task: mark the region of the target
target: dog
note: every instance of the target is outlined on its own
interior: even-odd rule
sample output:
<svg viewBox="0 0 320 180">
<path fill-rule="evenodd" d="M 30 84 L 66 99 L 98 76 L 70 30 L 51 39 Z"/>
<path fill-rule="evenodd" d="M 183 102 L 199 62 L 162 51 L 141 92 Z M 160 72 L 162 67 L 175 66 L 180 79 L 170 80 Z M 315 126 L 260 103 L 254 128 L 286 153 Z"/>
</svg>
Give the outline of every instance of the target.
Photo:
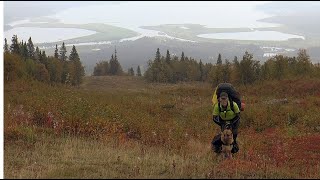
<svg viewBox="0 0 320 180">
<path fill-rule="evenodd" d="M 225 158 L 230 159 L 232 158 L 232 154 L 231 151 L 233 147 L 233 145 L 232 145 L 234 140 L 233 139 L 233 135 L 232 130 L 228 127 L 224 129 L 221 133 L 221 141 L 223 142 L 222 147 L 222 153 L 223 153 Z"/>
</svg>

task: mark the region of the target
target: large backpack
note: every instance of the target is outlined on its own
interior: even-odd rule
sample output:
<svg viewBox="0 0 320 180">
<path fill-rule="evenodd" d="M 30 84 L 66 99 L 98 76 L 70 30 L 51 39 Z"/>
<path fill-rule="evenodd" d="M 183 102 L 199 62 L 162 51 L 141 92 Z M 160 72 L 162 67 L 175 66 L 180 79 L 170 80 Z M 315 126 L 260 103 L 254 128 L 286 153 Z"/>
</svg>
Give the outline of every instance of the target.
<svg viewBox="0 0 320 180">
<path fill-rule="evenodd" d="M 215 92 L 214 93 L 212 101 L 213 101 L 213 104 L 218 103 L 219 103 L 218 101 L 221 92 L 226 92 L 228 94 L 230 102 L 231 110 L 234 111 L 233 102 L 236 102 L 239 108 L 239 110 L 243 111 L 245 109 L 242 106 L 241 99 L 240 95 L 230 83 L 220 83 L 216 88 Z"/>
</svg>

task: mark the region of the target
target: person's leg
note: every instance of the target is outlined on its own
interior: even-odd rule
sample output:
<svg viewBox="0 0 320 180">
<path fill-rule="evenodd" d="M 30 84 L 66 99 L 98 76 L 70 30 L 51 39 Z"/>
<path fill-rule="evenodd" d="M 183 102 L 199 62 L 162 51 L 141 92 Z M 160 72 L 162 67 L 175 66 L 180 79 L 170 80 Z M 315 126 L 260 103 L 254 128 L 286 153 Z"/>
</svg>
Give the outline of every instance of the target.
<svg viewBox="0 0 320 180">
<path fill-rule="evenodd" d="M 233 136 L 234 142 L 237 142 L 238 130 L 237 129 L 233 129 Z"/>
<path fill-rule="evenodd" d="M 238 132 L 238 128 L 240 123 L 240 118 L 233 124 L 232 128 L 233 136 L 234 141 L 232 151 L 230 152 L 235 153 L 239 151 L 239 147 L 237 141 Z"/>
<path fill-rule="evenodd" d="M 238 129 L 240 122 L 240 118 L 233 121 L 237 121 L 233 124 L 232 123 L 232 128 L 233 138 L 236 143 L 236 141 L 238 133 Z"/>
</svg>

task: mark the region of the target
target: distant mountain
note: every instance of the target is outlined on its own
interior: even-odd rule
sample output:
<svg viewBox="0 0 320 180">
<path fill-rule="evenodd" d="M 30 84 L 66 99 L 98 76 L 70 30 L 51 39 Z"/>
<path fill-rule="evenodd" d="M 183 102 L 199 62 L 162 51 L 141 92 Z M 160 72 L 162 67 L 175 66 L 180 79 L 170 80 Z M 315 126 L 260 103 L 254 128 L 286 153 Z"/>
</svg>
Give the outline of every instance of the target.
<svg viewBox="0 0 320 180">
<path fill-rule="evenodd" d="M 182 51 L 184 52 L 185 56 L 193 58 L 197 60 L 201 59 L 203 63 L 216 63 L 218 54 L 221 53 L 223 61 L 227 59 L 232 62 L 236 55 L 240 60 L 246 51 L 254 54 L 254 58 L 262 61 L 267 59 L 263 57 L 263 50 L 259 46 L 253 45 L 238 45 L 231 43 L 193 43 L 174 40 L 163 38 L 151 38 L 145 37 L 134 41 L 117 42 L 110 45 L 106 44 L 102 45 L 86 46 L 76 46 L 81 59 L 86 68 L 86 73 L 91 74 L 96 63 L 102 60 L 109 60 L 116 47 L 119 61 L 124 69 L 125 71 L 132 66 L 135 70 L 138 65 L 143 65 L 142 69 L 146 69 L 148 59 L 154 59 L 157 48 L 159 48 L 162 56 L 165 56 L 167 49 L 169 50 L 171 55 L 177 55 L 180 59 Z M 54 50 L 55 49 L 49 49 L 45 51 L 47 55 L 52 55 Z M 70 51 L 70 47 L 67 48 L 68 54 Z"/>
<path fill-rule="evenodd" d="M 77 49 L 80 56 L 81 60 L 85 66 L 86 74 L 90 75 L 93 73 L 93 69 L 97 62 L 104 60 L 109 60 L 116 47 L 119 61 L 125 71 L 132 66 L 136 70 L 137 66 L 141 64 L 143 73 L 147 66 L 147 61 L 155 58 L 156 50 L 158 47 L 162 56 L 166 56 L 166 50 L 170 51 L 171 56 L 175 55 L 180 58 L 183 50 L 185 56 L 194 58 L 199 61 L 201 59 L 203 63 L 216 63 L 219 52 L 222 56 L 223 62 L 227 59 L 230 61 L 234 61 L 234 56 L 237 56 L 238 60 L 241 60 L 246 50 L 247 51 L 253 54 L 254 59 L 263 63 L 270 57 L 263 57 L 265 51 L 258 45 L 243 45 L 231 43 L 213 43 L 207 42 L 197 43 L 193 43 L 161 38 L 151 38 L 146 37 L 133 41 L 126 41 L 121 43 L 117 42 L 110 45 L 106 44 L 102 45 L 86 46 L 77 46 Z M 310 56 L 312 62 L 316 63 L 320 62 L 320 47 L 314 47 L 310 48 L 307 48 L 307 52 Z M 291 56 L 297 56 L 297 51 L 290 52 L 288 52 L 284 55 Z M 53 54 L 53 48 L 49 52 L 46 51 L 48 55 Z M 70 52 L 70 47 L 68 47 L 68 52 Z"/>
<path fill-rule="evenodd" d="M 279 2 L 272 2 L 260 5 L 255 8 L 262 11 L 274 15 L 271 17 L 259 20 L 259 21 L 273 23 L 278 23 L 284 25 L 289 30 L 293 32 L 301 33 L 305 35 L 309 38 L 319 37 L 320 33 L 320 25 L 319 21 L 320 17 L 320 2 L 306 1 L 283 1 Z"/>
<path fill-rule="evenodd" d="M 320 17 L 320 12 L 314 13 L 316 12 L 307 12 L 309 13 L 298 14 L 284 15 L 280 16 L 276 16 L 259 20 L 259 21 L 273 23 L 277 23 L 282 24 L 286 26 L 290 29 L 290 28 L 295 29 L 304 34 L 312 38 L 312 36 L 318 36 L 320 33 L 320 25 L 319 21 Z"/>
<path fill-rule="evenodd" d="M 256 6 L 256 9 L 275 16 L 279 15 L 282 16 L 284 15 L 301 14 L 313 12 L 319 12 L 320 4 L 320 2 L 314 1 L 275 1 L 271 2 L 259 5 Z"/>
</svg>

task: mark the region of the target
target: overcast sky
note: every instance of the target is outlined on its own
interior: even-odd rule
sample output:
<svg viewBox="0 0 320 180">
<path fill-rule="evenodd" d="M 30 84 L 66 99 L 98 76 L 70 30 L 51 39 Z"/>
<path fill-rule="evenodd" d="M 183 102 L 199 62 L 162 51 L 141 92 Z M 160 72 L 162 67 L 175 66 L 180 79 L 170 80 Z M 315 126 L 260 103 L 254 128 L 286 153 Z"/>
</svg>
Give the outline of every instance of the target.
<svg viewBox="0 0 320 180">
<path fill-rule="evenodd" d="M 193 10 L 187 13 L 199 14 L 204 8 L 213 7 L 217 8 L 218 7 L 224 8 L 228 7 L 241 8 L 252 7 L 255 5 L 259 5 L 264 4 L 271 1 L 239 1 L 241 2 L 235 1 L 126 1 L 120 1 L 116 2 L 112 1 L 46 1 L 6 1 L 4 3 L 5 22 L 6 21 L 15 17 L 19 17 L 22 18 L 26 16 L 39 15 L 47 15 L 56 12 L 65 10 L 69 8 L 75 8 L 83 6 L 91 6 L 98 5 L 98 7 L 102 5 L 105 7 L 110 7 L 109 9 L 105 9 L 104 13 L 107 14 L 114 7 L 125 6 L 125 4 L 130 4 L 130 10 L 126 11 L 127 14 L 120 14 L 124 16 L 128 15 L 132 12 L 136 13 L 135 8 L 152 8 L 157 7 L 157 9 L 164 12 L 167 10 L 164 8 L 174 8 L 180 10 L 187 7 L 193 7 Z M 85 13 L 89 16 L 90 16 L 90 13 Z M 226 15 L 229 13 L 226 11 Z"/>
</svg>

